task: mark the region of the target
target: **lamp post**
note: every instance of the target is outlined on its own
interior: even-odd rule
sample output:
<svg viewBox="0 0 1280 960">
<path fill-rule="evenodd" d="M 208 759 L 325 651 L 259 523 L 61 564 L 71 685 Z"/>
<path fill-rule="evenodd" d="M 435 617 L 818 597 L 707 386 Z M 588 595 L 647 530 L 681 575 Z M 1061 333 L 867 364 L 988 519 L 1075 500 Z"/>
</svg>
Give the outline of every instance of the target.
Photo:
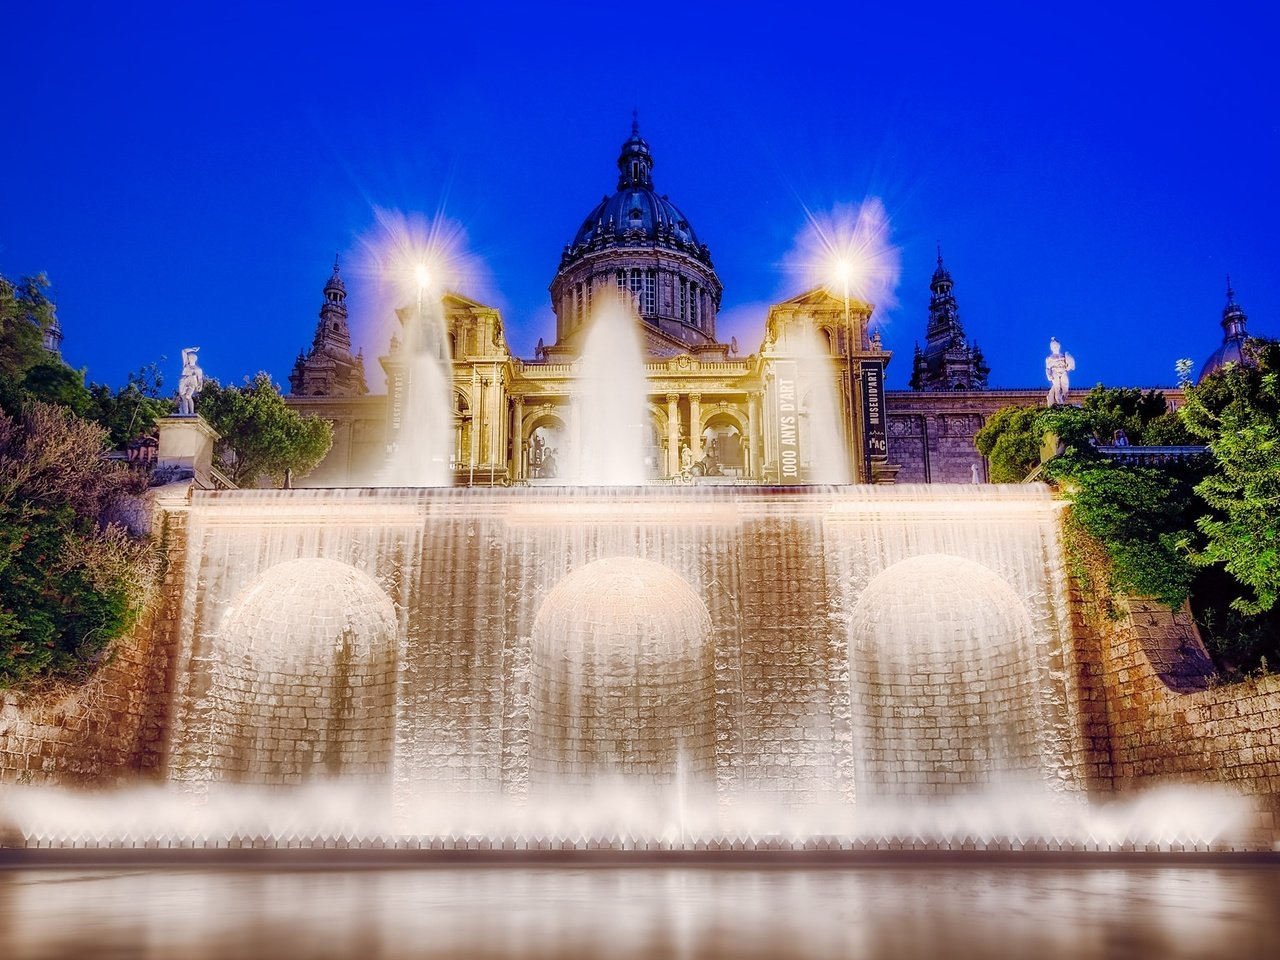
<svg viewBox="0 0 1280 960">
<path fill-rule="evenodd" d="M 850 297 L 849 288 L 852 265 L 847 258 L 841 257 L 833 265 L 833 274 L 842 287 L 845 312 L 846 330 L 850 320 Z"/>
<path fill-rule="evenodd" d="M 417 291 L 416 310 L 416 318 L 419 330 L 420 336 L 425 336 L 423 308 L 423 301 L 424 293 L 430 285 L 431 279 L 431 274 L 424 263 L 418 262 L 414 268 L 414 276 Z M 426 343 L 431 343 L 429 338 Z"/>
</svg>

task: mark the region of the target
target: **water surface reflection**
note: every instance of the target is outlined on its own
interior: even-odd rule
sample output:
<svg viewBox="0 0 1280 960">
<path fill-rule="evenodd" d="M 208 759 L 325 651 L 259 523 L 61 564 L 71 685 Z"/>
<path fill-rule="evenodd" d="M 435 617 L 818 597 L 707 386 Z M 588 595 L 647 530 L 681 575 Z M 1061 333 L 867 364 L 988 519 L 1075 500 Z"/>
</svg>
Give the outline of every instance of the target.
<svg viewBox="0 0 1280 960">
<path fill-rule="evenodd" d="M 886 957 L 1185 958 L 1270 955 L 1280 940 L 1280 873 L 1261 869 L 853 869 L 465 868 L 342 872 L 26 870 L 0 872 L 0 940 L 5 958 L 105 957 L 184 958 L 288 957 L 433 958 L 771 958 Z"/>
</svg>

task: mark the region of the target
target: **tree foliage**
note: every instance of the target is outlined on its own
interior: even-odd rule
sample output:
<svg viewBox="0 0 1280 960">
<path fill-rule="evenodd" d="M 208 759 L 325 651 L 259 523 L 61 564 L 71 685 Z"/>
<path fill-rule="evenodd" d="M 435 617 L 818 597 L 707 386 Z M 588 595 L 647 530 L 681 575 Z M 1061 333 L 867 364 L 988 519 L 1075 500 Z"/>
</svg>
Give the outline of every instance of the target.
<svg viewBox="0 0 1280 960">
<path fill-rule="evenodd" d="M 63 406 L 83 418 L 90 413 L 92 398 L 84 383 L 84 372 L 73 369 L 56 357 L 46 352 L 46 357 L 29 369 L 22 380 L 21 393 L 23 399 Z"/>
<path fill-rule="evenodd" d="M 197 410 L 221 435 L 216 454 L 217 466 L 239 486 L 252 486 L 265 477 L 278 486 L 283 484 L 287 469 L 296 479 L 304 476 L 318 465 L 332 445 L 332 427 L 328 420 L 312 416 L 303 416 L 289 408 L 268 374 L 261 372 L 241 386 L 223 387 L 215 381 L 206 381 Z"/>
<path fill-rule="evenodd" d="M 1274 609 L 1280 596 L 1280 342 L 1251 341 L 1254 364 L 1230 365 L 1207 378 L 1200 386 L 1189 389 L 1182 413 L 1188 429 L 1207 443 L 1213 455 L 1214 468 L 1195 489 L 1212 510 L 1196 522 L 1205 539 L 1204 548 L 1195 555 L 1201 565 L 1220 564 L 1249 591 L 1234 600 L 1233 607 L 1244 614 L 1259 614 Z"/>
<path fill-rule="evenodd" d="M 1133 445 L 1145 442 L 1153 435 L 1165 440 L 1187 435 L 1170 426 L 1166 398 L 1160 392 L 1097 387 L 1087 395 L 1082 405 L 1047 408 L 1005 407 L 992 416 L 974 440 L 980 452 L 989 458 L 991 478 L 997 482 L 1020 482 L 1039 462 L 1042 443 L 1047 433 L 1057 437 L 1061 453 L 1045 465 L 1045 479 L 1058 484 L 1071 504 L 1076 526 L 1102 543 L 1110 563 L 1106 576 L 1111 587 L 1120 592 L 1155 597 L 1177 607 L 1187 598 L 1195 573 L 1181 545 L 1199 507 L 1191 488 L 1198 477 L 1193 466 L 1156 470 L 1129 466 L 1103 457 L 1097 446 L 1111 444 L 1122 430 Z"/>
<path fill-rule="evenodd" d="M 1009 406 L 1000 409 L 990 417 L 974 438 L 978 451 L 989 460 L 989 473 L 992 483 L 1020 483 L 1039 461 L 1040 445 L 1044 430 L 1039 421 L 1041 411 L 1036 408 Z"/>
<path fill-rule="evenodd" d="M 43 273 L 14 282 L 0 275 L 0 404 L 11 409 L 16 408 L 18 400 L 18 388 L 32 368 L 48 359 L 49 355 L 43 346 L 43 333 L 54 321 L 54 305 L 46 295 L 49 283 Z"/>
<path fill-rule="evenodd" d="M 1081 528 L 1103 544 L 1109 557 L 1108 584 L 1115 592 L 1156 598 L 1176 609 L 1187 600 L 1196 572 L 1181 544 L 1198 510 L 1190 479 L 1183 470 L 1161 470 L 1126 466 L 1105 460 L 1095 465 L 1076 470 L 1063 484 L 1063 491 L 1072 504 L 1072 515 Z"/>
<path fill-rule="evenodd" d="M 152 434 L 158 419 L 171 413 L 174 407 L 173 399 L 161 394 L 163 378 L 156 364 L 150 363 L 129 374 L 124 386 L 114 390 L 106 384 L 92 383 L 89 388 L 90 404 L 87 410 L 87 416 L 107 429 L 111 445 L 115 448 L 122 447 L 131 441 Z"/>
<path fill-rule="evenodd" d="M 129 628 L 141 609 L 153 566 L 153 552 L 147 544 L 133 540 L 120 526 L 103 525 L 100 518 L 119 497 L 136 492 L 145 480 L 122 466 L 101 458 L 105 431 L 59 406 L 29 402 L 18 417 L 0 412 L 0 687 L 45 678 L 77 677 L 93 667 L 113 640 Z"/>
</svg>

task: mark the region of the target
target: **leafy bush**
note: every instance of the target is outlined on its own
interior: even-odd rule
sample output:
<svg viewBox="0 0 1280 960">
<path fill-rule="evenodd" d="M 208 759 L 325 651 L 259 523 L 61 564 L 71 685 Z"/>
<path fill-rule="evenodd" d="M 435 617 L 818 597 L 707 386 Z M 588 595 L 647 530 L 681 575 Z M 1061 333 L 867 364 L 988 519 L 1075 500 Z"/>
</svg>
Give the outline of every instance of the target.
<svg viewBox="0 0 1280 960">
<path fill-rule="evenodd" d="M 1040 445 L 1044 430 L 1040 421 L 1041 409 L 1010 406 L 1002 408 L 992 415 L 975 436 L 975 444 L 979 452 L 988 459 L 991 482 L 998 483 L 1018 483 L 1039 463 Z"/>
<path fill-rule="evenodd" d="M 1173 471 L 1135 468 L 1106 463 L 1076 473 L 1062 488 L 1072 504 L 1072 515 L 1082 529 L 1105 545 L 1110 561 L 1109 586 L 1117 592 L 1156 598 L 1176 608 L 1187 600 L 1196 572 L 1180 544 L 1195 515 L 1196 503 L 1190 482 Z"/>
<path fill-rule="evenodd" d="M 154 565 L 154 552 L 149 545 L 132 539 L 121 527 L 101 525 L 99 517 L 119 498 L 137 492 L 145 482 L 142 477 L 101 457 L 106 432 L 62 407 L 30 402 L 17 418 L 0 411 L 0 687 L 41 679 L 81 677 L 100 661 L 110 643 L 132 625 L 143 605 Z"/>
</svg>

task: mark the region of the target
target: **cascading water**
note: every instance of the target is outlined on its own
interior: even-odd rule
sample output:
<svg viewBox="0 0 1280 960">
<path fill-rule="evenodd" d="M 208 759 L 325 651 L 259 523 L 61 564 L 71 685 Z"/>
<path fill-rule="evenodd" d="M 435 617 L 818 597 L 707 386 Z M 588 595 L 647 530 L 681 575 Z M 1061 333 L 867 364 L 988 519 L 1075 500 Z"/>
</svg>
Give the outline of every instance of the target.
<svg viewBox="0 0 1280 960">
<path fill-rule="evenodd" d="M 1082 774 L 1089 761 L 1081 728 L 1054 500 L 1039 488 L 543 488 L 535 490 L 363 490 L 196 493 L 190 509 L 186 576 L 164 775 L 178 790 L 92 799 L 25 789 L 7 799 L 6 818 L 31 843 L 105 839 L 224 842 L 407 837 L 429 845 L 762 846 L 830 843 L 1022 844 L 1045 838 L 1114 846 L 1150 841 L 1207 843 L 1230 827 L 1238 807 L 1197 793 L 1144 797 L 1121 809 L 1088 804 Z"/>
<path fill-rule="evenodd" d="M 400 348 L 405 355 L 404 378 L 398 385 L 402 397 L 392 404 L 389 457 L 380 483 L 386 486 L 437 487 L 450 485 L 453 480 L 452 458 L 454 438 L 451 404 L 452 384 L 452 358 L 449 353 L 442 305 L 438 299 L 420 292 L 414 310 L 405 321 L 404 341 Z"/>
<path fill-rule="evenodd" d="M 574 398 L 574 415 L 579 425 L 580 436 L 574 452 L 574 482 L 589 485 L 630 485 L 643 483 L 646 478 L 644 459 L 644 440 L 648 416 L 646 402 L 647 385 L 642 348 L 637 332 L 637 321 L 629 304 L 602 291 L 596 296 L 581 356 L 581 369 Z"/>
</svg>

